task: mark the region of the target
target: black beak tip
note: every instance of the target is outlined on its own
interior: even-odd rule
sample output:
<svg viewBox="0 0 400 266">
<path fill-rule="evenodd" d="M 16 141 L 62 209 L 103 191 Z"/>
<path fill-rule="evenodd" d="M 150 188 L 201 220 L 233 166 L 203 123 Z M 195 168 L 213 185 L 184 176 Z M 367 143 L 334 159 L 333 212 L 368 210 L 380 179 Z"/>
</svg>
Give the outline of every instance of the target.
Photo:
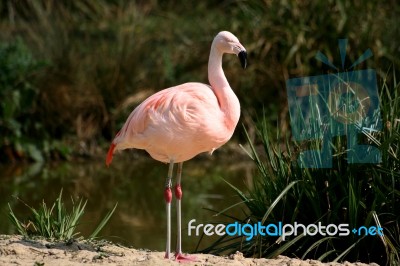
<svg viewBox="0 0 400 266">
<path fill-rule="evenodd" d="M 240 52 L 239 52 L 238 56 L 241 63 L 242 68 L 245 69 L 247 66 L 247 53 L 246 51 L 242 51 Z"/>
</svg>

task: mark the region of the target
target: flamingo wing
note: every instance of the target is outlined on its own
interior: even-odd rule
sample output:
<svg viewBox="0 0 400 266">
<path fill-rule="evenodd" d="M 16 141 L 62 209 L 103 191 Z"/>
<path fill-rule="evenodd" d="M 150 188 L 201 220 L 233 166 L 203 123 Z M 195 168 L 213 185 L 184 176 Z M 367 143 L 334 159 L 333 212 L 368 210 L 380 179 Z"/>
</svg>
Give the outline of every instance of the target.
<svg viewBox="0 0 400 266">
<path fill-rule="evenodd" d="M 106 161 L 107 166 L 111 163 L 112 157 L 115 150 L 130 148 L 145 149 L 154 157 L 160 161 L 162 156 L 166 162 L 166 154 L 160 154 L 168 151 L 173 154 L 173 146 L 180 145 L 190 142 L 191 145 L 187 147 L 186 151 L 191 154 L 199 150 L 197 154 L 211 148 L 207 146 L 216 146 L 213 144 L 207 144 L 206 136 L 213 135 L 218 139 L 221 129 L 219 128 L 221 116 L 218 100 L 210 86 L 200 83 L 186 83 L 181 85 L 162 90 L 151 96 L 134 109 L 123 126 L 114 139 L 109 150 Z M 222 139 L 217 141 L 222 142 L 227 138 L 222 136 Z M 163 149 L 164 146 L 171 144 L 168 148 Z M 218 147 L 210 147 L 213 149 Z"/>
</svg>

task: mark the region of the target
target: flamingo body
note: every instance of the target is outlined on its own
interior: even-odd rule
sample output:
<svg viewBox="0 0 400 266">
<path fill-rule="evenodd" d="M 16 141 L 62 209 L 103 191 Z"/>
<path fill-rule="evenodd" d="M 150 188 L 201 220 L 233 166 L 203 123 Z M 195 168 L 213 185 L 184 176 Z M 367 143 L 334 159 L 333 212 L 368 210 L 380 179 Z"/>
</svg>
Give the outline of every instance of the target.
<svg viewBox="0 0 400 266">
<path fill-rule="evenodd" d="M 144 149 L 156 160 L 167 163 L 172 160 L 177 163 L 186 161 L 203 152 L 211 152 L 223 145 L 231 138 L 240 116 L 240 107 L 238 99 L 234 94 L 232 100 L 234 109 L 228 117 L 221 109 L 215 94 L 210 86 L 200 83 L 186 83 L 181 85 L 162 90 L 148 98 L 131 113 L 125 124 L 112 142 L 115 146 L 112 151 L 130 148 Z M 107 159 L 107 164 L 111 163 L 112 155 Z"/>
</svg>

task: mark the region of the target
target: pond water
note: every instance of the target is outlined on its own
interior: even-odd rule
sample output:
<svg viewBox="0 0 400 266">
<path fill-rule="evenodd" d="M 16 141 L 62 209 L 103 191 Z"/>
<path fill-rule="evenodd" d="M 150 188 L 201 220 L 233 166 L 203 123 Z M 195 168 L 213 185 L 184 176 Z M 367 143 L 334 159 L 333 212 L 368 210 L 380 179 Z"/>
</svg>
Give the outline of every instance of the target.
<svg viewBox="0 0 400 266">
<path fill-rule="evenodd" d="M 77 162 L 65 162 L 49 164 L 11 165 L 0 165 L 0 176 L 2 180 L 0 184 L 0 234 L 9 234 L 17 232 L 11 225 L 7 216 L 9 203 L 19 218 L 27 219 L 30 214 L 28 209 L 23 202 L 35 208 L 44 200 L 50 206 L 63 188 L 63 199 L 66 204 L 79 198 L 88 199 L 87 205 L 78 230 L 84 236 L 90 235 L 100 221 L 113 206 L 118 202 L 118 206 L 112 218 L 100 234 L 104 238 L 129 246 L 161 251 L 165 248 L 166 220 L 163 194 L 168 165 L 155 161 L 148 156 L 125 151 L 116 155 L 112 164 L 108 169 L 104 164 L 104 158 L 89 161 Z M 227 155 L 220 156 L 212 156 L 204 155 L 183 164 L 182 186 L 184 194 L 182 204 L 182 227 L 183 249 L 187 252 L 194 250 L 200 238 L 195 236 L 188 236 L 187 225 L 190 220 L 196 219 L 196 224 L 226 221 L 222 215 L 216 216 L 206 208 L 220 211 L 240 201 L 234 190 L 225 183 L 223 179 L 242 189 L 250 182 L 253 172 L 253 166 L 250 159 L 230 159 Z M 175 246 L 176 208 L 173 200 L 172 211 L 172 250 Z M 239 217 L 243 215 L 240 207 L 236 207 L 228 213 Z M 205 247 L 216 238 L 204 237 L 200 247 Z"/>
</svg>

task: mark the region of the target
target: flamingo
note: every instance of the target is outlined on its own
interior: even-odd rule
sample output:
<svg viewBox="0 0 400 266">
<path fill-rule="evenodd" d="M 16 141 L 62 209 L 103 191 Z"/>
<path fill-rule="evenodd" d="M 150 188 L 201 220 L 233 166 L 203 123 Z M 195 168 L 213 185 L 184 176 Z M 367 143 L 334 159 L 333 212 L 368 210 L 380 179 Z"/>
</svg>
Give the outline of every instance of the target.
<svg viewBox="0 0 400 266">
<path fill-rule="evenodd" d="M 186 83 L 159 91 L 146 99 L 132 111 L 121 130 L 116 135 L 111 144 L 106 157 L 106 166 L 110 165 L 115 151 L 131 148 L 146 150 L 153 159 L 169 164 L 168 173 L 165 184 L 164 197 L 166 205 L 167 230 L 165 259 L 171 259 L 171 212 L 173 167 L 177 162 L 177 171 L 176 184 L 174 189 L 177 207 L 177 238 L 175 260 L 180 261 L 194 261 L 195 257 L 183 255 L 181 244 L 181 201 L 183 196 L 181 182 L 183 162 L 191 159 L 200 153 L 207 152 L 211 154 L 231 138 L 240 116 L 240 102 L 231 88 L 224 74 L 222 67 L 222 58 L 224 53 L 237 55 L 244 69 L 247 65 L 247 55 L 246 50 L 237 37 L 227 31 L 221 31 L 215 37 L 211 46 L 208 65 L 208 77 L 210 85 L 194 82 Z"/>
</svg>

